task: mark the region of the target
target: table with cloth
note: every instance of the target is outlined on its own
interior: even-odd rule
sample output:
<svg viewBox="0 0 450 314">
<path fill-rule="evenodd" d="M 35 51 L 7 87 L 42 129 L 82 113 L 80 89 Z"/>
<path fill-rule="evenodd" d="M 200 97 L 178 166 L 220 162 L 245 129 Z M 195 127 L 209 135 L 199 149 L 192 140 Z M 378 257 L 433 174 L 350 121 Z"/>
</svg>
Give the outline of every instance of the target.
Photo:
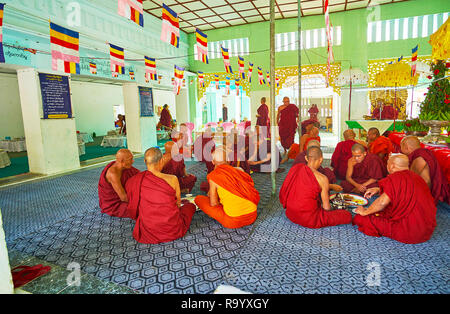
<svg viewBox="0 0 450 314">
<path fill-rule="evenodd" d="M 104 147 L 126 147 L 127 145 L 127 137 L 125 136 L 120 136 L 117 135 L 113 136 L 105 136 L 102 141 L 101 146 Z"/>
<path fill-rule="evenodd" d="M 12 140 L 4 140 L 0 141 L 0 149 L 2 149 L 8 152 L 19 152 L 26 151 L 26 143 L 24 139 L 16 139 Z"/>
<path fill-rule="evenodd" d="M 381 136 L 385 131 L 394 131 L 394 120 L 351 120 L 349 121 L 345 121 L 349 129 L 358 129 L 361 131 L 363 128 L 367 132 L 370 128 L 375 127 L 379 130 Z M 399 120 L 395 120 L 395 131 L 402 131 L 404 126 L 403 121 Z M 361 132 L 359 136 L 361 139 Z"/>
<path fill-rule="evenodd" d="M 1 149 L 0 150 L 0 168 L 4 168 L 11 165 L 11 163 L 8 155 L 6 151 Z"/>
<path fill-rule="evenodd" d="M 84 141 L 82 142 L 86 143 L 89 143 L 94 142 L 93 138 L 91 134 L 87 133 L 79 132 L 81 133 L 77 133 L 77 138 L 78 142 Z"/>
</svg>

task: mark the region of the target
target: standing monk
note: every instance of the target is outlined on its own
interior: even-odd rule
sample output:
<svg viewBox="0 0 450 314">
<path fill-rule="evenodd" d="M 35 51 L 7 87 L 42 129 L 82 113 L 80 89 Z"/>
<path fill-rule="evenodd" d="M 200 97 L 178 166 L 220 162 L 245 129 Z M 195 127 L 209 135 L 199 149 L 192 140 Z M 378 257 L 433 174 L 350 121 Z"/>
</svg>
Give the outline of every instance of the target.
<svg viewBox="0 0 450 314">
<path fill-rule="evenodd" d="M 381 195 L 373 202 L 370 207 L 366 209 L 359 205 L 356 211 L 357 215 L 354 217 L 353 224 L 358 226 L 358 230 L 370 236 L 380 237 L 384 236 L 395 240 L 404 243 L 412 244 L 425 242 L 430 239 L 436 226 L 436 213 L 437 209 L 432 196 L 424 180 L 418 175 L 408 169 L 408 157 L 404 155 L 396 155 L 390 157 L 388 161 L 388 170 L 390 174 L 386 178 L 379 181 L 379 187 L 369 189 L 365 195 L 367 199 L 378 193 Z"/>
<path fill-rule="evenodd" d="M 430 150 L 421 147 L 420 142 L 416 136 L 407 136 L 401 140 L 401 152 L 408 156 L 410 165 L 410 170 L 421 176 L 427 184 L 436 203 L 439 201 L 450 203 L 450 187 L 447 179 L 443 171 L 434 155 Z"/>
<path fill-rule="evenodd" d="M 165 174 L 175 175 L 178 179 L 180 187 L 181 193 L 190 193 L 196 182 L 197 178 L 196 176 L 187 173 L 186 170 L 184 160 L 178 150 L 177 144 L 171 141 L 165 143 L 165 153 L 163 156 L 163 168 L 161 172 Z"/>
<path fill-rule="evenodd" d="M 277 117 L 277 121 L 279 128 L 279 134 L 281 143 L 286 153 L 294 142 L 295 136 L 296 131 L 298 127 L 298 121 L 299 109 L 295 104 L 291 104 L 289 97 L 283 97 L 283 105 L 279 106 Z"/>
<path fill-rule="evenodd" d="M 383 161 L 386 166 L 389 154 L 393 152 L 394 150 L 392 143 L 389 138 L 382 136 L 377 128 L 373 127 L 368 130 L 367 136 L 369 145 L 368 146 L 369 150 L 368 151 L 369 153 L 378 155 Z"/>
<path fill-rule="evenodd" d="M 352 129 L 349 129 L 343 132 L 344 141 L 338 143 L 332 156 L 331 161 L 331 165 L 337 178 L 341 180 L 345 180 L 348 162 L 348 161 L 352 156 L 352 146 L 357 143 L 358 143 L 366 147 L 367 146 L 365 142 L 355 139 L 356 135 Z"/>
<path fill-rule="evenodd" d="M 161 112 L 159 124 L 162 128 L 171 129 L 172 129 L 172 118 L 169 109 L 168 109 L 169 107 L 166 103 L 163 107 L 163 109 Z"/>
<path fill-rule="evenodd" d="M 270 130 L 269 132 L 270 126 L 269 109 L 267 105 L 266 104 L 266 97 L 262 97 L 261 100 L 261 104 L 257 110 L 256 118 L 257 117 L 256 125 L 257 127 L 262 129 L 266 128 L 267 132 L 266 136 L 270 138 Z"/>
<path fill-rule="evenodd" d="M 318 128 L 320 127 L 320 123 L 318 119 L 317 118 L 319 111 L 316 104 L 313 104 L 311 108 L 308 111 L 310 117 L 309 119 L 302 122 L 301 125 L 301 133 L 302 135 L 306 133 L 307 133 L 307 128 L 309 125 L 313 125 L 317 127 Z"/>
<path fill-rule="evenodd" d="M 297 164 L 291 168 L 280 190 L 279 197 L 281 203 L 286 210 L 286 216 L 293 222 L 307 228 L 320 228 L 324 227 L 350 223 L 352 219 L 351 213 L 346 210 L 331 210 L 329 195 L 329 183 L 327 177 L 317 171 L 323 160 L 322 152 L 319 147 L 313 146 L 307 150 L 306 157 L 308 164 Z"/>
<path fill-rule="evenodd" d="M 365 193 L 368 188 L 379 186 L 378 185 L 377 181 L 386 176 L 386 169 L 381 159 L 376 155 L 367 153 L 363 145 L 357 143 L 352 146 L 352 156 L 348 161 L 348 165 L 346 175 L 346 180 L 341 182 L 341 185 L 345 192 Z"/>
<path fill-rule="evenodd" d="M 101 209 L 101 212 L 114 217 L 129 217 L 127 208 L 128 204 L 128 198 L 124 187 L 128 179 L 139 173 L 138 169 L 132 167 L 133 161 L 133 154 L 127 149 L 120 149 L 116 154 L 116 160 L 108 164 L 101 173 L 98 185 L 99 204 Z"/>
</svg>

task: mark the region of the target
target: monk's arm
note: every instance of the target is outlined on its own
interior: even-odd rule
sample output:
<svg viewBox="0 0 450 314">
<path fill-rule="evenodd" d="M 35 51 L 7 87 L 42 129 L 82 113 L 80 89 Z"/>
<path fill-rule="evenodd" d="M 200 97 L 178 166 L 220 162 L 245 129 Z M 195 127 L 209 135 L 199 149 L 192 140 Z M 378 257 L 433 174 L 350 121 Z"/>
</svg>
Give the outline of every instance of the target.
<svg viewBox="0 0 450 314">
<path fill-rule="evenodd" d="M 300 139 L 299 147 L 299 151 L 300 153 L 304 151 L 304 148 L 306 140 L 305 135 L 303 135 Z"/>
<path fill-rule="evenodd" d="M 364 185 L 366 187 L 372 184 L 377 182 L 377 180 L 375 179 L 372 179 L 372 178 L 367 181 L 361 184 Z"/>
<path fill-rule="evenodd" d="M 389 204 L 391 200 L 387 194 L 385 193 L 384 193 L 372 203 L 370 207 L 366 209 L 361 206 L 358 206 L 356 213 L 362 216 L 364 216 L 376 213 L 381 211 L 386 208 Z"/>
<path fill-rule="evenodd" d="M 353 186 L 361 192 L 364 192 L 365 190 L 365 186 L 362 185 L 353 180 L 352 178 L 355 162 L 353 161 L 353 157 L 348 160 L 348 165 L 346 175 L 346 181 L 353 185 Z"/>
<path fill-rule="evenodd" d="M 217 190 L 217 184 L 214 182 L 210 180 L 209 182 L 210 186 L 209 192 L 208 193 L 210 202 L 210 206 L 217 206 L 221 203 L 219 203 L 219 198 Z"/>
<path fill-rule="evenodd" d="M 171 184 L 172 186 L 175 190 L 176 194 L 177 206 L 180 207 L 181 207 L 181 191 L 178 179 L 176 176 L 170 176 L 172 177 L 171 180 L 172 180 Z"/>
<path fill-rule="evenodd" d="M 410 167 L 410 170 L 422 177 L 429 187 L 431 187 L 431 180 L 427 163 L 426 162 L 422 157 L 417 157 L 412 163 Z"/>
<path fill-rule="evenodd" d="M 331 207 L 329 197 L 329 183 L 328 179 L 324 176 L 319 179 L 319 183 L 322 189 L 321 193 L 322 207 L 325 210 L 331 210 Z"/>
<path fill-rule="evenodd" d="M 122 202 L 128 202 L 128 199 L 127 194 L 122 184 L 120 179 L 121 175 L 117 173 L 112 171 L 108 171 L 106 175 L 106 180 L 110 183 L 114 190 L 117 194 Z"/>
</svg>

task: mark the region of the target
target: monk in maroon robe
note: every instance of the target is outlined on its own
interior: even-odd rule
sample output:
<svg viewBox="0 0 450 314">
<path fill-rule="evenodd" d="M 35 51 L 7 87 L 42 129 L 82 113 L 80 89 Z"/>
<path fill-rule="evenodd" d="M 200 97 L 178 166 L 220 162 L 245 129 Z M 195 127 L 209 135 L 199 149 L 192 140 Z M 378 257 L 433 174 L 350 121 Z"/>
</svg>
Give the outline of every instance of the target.
<svg viewBox="0 0 450 314">
<path fill-rule="evenodd" d="M 409 157 L 410 170 L 421 176 L 427 184 L 436 203 L 439 201 L 450 203 L 450 186 L 446 177 L 435 156 L 430 150 L 421 147 L 420 142 L 416 136 L 407 136 L 401 140 L 401 151 Z"/>
<path fill-rule="evenodd" d="M 129 217 L 128 210 L 127 212 L 128 200 L 127 195 L 124 187 L 126 183 L 130 178 L 139 173 L 138 169 L 132 167 L 133 162 L 134 162 L 132 153 L 127 149 L 120 149 L 116 154 L 116 160 L 108 164 L 101 173 L 98 186 L 99 205 L 102 213 L 104 213 L 114 217 Z"/>
<path fill-rule="evenodd" d="M 127 182 L 126 189 L 129 200 L 129 205 L 128 209 L 132 219 L 137 220 L 133 232 L 134 239 L 140 243 L 154 244 L 173 241 L 184 236 L 190 227 L 191 221 L 196 209 L 195 205 L 186 201 L 181 201 L 179 184 L 176 176 L 165 174 L 161 172 L 163 167 L 162 154 L 159 148 L 150 148 L 145 153 L 145 161 L 148 171 L 144 171 L 135 176 Z"/>
<path fill-rule="evenodd" d="M 238 167 L 242 168 L 245 172 L 249 174 L 251 173 L 250 166 L 246 157 L 248 151 L 247 136 L 239 135 L 236 129 L 233 129 L 227 138 L 226 142 L 227 158 L 228 164 L 234 167 Z"/>
<path fill-rule="evenodd" d="M 257 114 L 256 115 L 257 119 L 256 124 L 259 128 L 264 129 L 265 127 L 266 133 L 267 131 L 266 137 L 270 137 L 270 126 L 269 109 L 267 105 L 266 104 L 266 98 L 262 96 L 261 100 L 261 104 L 257 110 Z"/>
<path fill-rule="evenodd" d="M 364 147 L 360 144 L 354 144 L 352 147 L 352 157 L 348 161 L 348 166 L 346 174 L 346 180 L 341 182 L 344 192 L 365 193 L 368 188 L 374 187 L 378 186 L 378 181 L 387 175 L 387 171 L 381 159 L 376 155 L 367 153 Z"/>
<path fill-rule="evenodd" d="M 197 160 L 206 164 L 207 174 L 208 174 L 214 170 L 214 165 L 212 161 L 212 154 L 215 149 L 215 143 L 212 135 L 212 131 L 211 127 L 207 127 L 204 133 L 198 136 L 194 142 L 194 155 Z M 208 181 L 203 181 L 200 185 L 200 190 L 208 193 L 209 187 Z"/>
<path fill-rule="evenodd" d="M 332 155 L 331 161 L 331 165 L 337 178 L 341 180 L 345 180 L 347 169 L 348 161 L 352 156 L 352 146 L 357 143 L 361 144 L 364 146 L 366 146 L 365 142 L 361 141 L 355 139 L 356 135 L 353 130 L 349 129 L 343 132 L 344 141 L 338 143 Z"/>
<path fill-rule="evenodd" d="M 165 143 L 165 153 L 163 157 L 164 166 L 161 172 L 165 174 L 175 175 L 178 179 L 180 187 L 181 193 L 190 193 L 195 184 L 197 180 L 197 177 L 191 174 L 188 174 L 186 171 L 184 160 L 178 149 L 177 144 L 171 141 Z"/>
<path fill-rule="evenodd" d="M 328 179 L 324 175 L 317 171 L 323 160 L 322 152 L 319 147 L 313 146 L 307 150 L 307 165 L 303 164 L 297 164 L 291 168 L 280 190 L 279 197 L 281 203 L 286 210 L 286 216 L 293 222 L 307 228 L 319 228 L 351 223 L 352 217 L 350 213 L 346 210 L 331 210 L 329 195 L 329 186 Z"/>
<path fill-rule="evenodd" d="M 271 161 L 272 157 L 271 150 L 271 139 L 265 139 L 264 136 L 257 136 L 256 143 L 252 144 L 253 148 L 250 152 L 251 156 L 249 158 L 248 164 L 250 165 L 250 169 L 255 172 L 259 172 L 270 173 L 271 171 Z M 281 154 L 276 147 L 277 155 L 279 156 L 275 156 L 276 160 L 275 169 L 278 173 L 285 170 L 279 167 L 281 159 Z"/>
<path fill-rule="evenodd" d="M 283 104 L 279 107 L 277 116 L 277 120 L 279 128 L 279 133 L 281 144 L 285 150 L 287 152 L 291 146 L 294 142 L 295 136 L 296 131 L 298 127 L 298 119 L 299 111 L 298 107 L 294 104 L 290 103 L 289 97 L 283 97 Z"/>
<path fill-rule="evenodd" d="M 161 112 L 159 124 L 160 126 L 165 128 L 168 129 L 172 129 L 172 118 L 168 108 L 169 108 L 167 104 L 165 105 L 164 105 L 162 110 Z"/>
<path fill-rule="evenodd" d="M 369 189 L 366 193 L 364 197 L 369 198 L 379 193 L 380 197 L 375 200 L 368 209 L 359 206 L 356 210 L 357 215 L 353 218 L 353 224 L 358 226 L 358 229 L 366 235 L 378 237 L 387 237 L 403 243 L 414 244 L 428 241 L 431 237 L 436 226 L 436 213 L 437 209 L 432 196 L 425 181 L 418 175 L 408 169 L 408 157 L 404 155 L 394 155 L 389 158 L 388 163 L 388 170 L 390 174 L 384 179 L 379 181 L 379 187 Z"/>
</svg>

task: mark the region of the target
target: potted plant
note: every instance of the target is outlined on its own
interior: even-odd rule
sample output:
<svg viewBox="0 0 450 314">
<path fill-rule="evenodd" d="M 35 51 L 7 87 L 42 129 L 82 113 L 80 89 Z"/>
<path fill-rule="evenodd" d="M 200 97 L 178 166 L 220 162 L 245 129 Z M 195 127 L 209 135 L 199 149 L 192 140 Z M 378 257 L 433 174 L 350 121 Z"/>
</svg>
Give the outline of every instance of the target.
<svg viewBox="0 0 450 314">
<path fill-rule="evenodd" d="M 441 60 L 438 60 L 431 64 L 431 70 L 434 75 L 427 78 L 433 79 L 425 98 L 421 105 L 421 109 L 419 117 L 422 124 L 430 127 L 430 131 L 427 140 L 437 143 L 441 139 L 440 135 L 441 129 L 449 124 L 450 116 L 450 82 L 446 79 L 444 79 L 446 70 L 450 67 L 450 63 L 446 63 Z"/>
<path fill-rule="evenodd" d="M 412 135 L 422 137 L 427 135 L 429 128 L 429 127 L 421 123 L 419 119 L 418 118 L 410 120 L 406 120 L 404 124 L 404 130 L 407 135 Z"/>
</svg>

